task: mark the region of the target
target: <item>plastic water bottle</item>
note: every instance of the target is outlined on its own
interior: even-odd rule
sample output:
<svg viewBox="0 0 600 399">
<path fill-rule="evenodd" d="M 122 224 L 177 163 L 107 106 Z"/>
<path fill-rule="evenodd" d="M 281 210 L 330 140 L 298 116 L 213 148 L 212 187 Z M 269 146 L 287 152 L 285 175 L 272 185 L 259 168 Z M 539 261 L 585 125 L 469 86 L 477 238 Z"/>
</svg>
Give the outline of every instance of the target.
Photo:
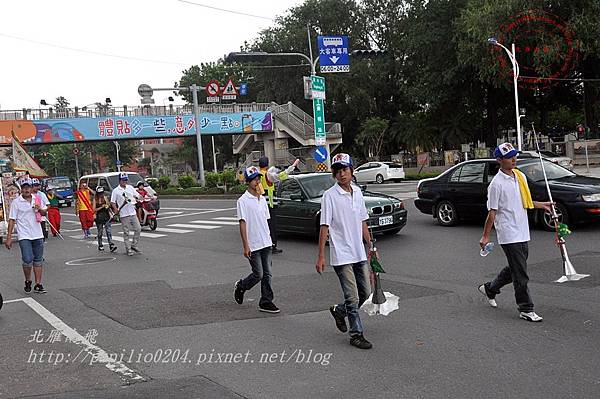
<svg viewBox="0 0 600 399">
<path fill-rule="evenodd" d="M 485 257 L 490 253 L 492 252 L 494 247 L 494 243 L 492 242 L 488 242 L 480 251 L 480 256 Z"/>
</svg>

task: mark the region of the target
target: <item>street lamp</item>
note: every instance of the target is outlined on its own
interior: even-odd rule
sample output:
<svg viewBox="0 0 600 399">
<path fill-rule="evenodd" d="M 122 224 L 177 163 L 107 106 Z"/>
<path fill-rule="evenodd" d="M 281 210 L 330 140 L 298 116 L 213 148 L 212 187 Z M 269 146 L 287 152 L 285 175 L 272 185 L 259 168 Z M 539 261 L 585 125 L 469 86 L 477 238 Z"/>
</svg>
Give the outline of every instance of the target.
<svg viewBox="0 0 600 399">
<path fill-rule="evenodd" d="M 515 44 L 512 44 L 512 52 L 503 45 L 497 41 L 497 39 L 492 37 L 487 40 L 489 44 L 501 47 L 507 54 L 511 62 L 513 69 L 514 97 L 515 95 L 515 108 L 517 127 L 516 125 L 517 133 L 517 140 L 518 150 L 521 151 L 522 149 L 522 138 L 521 131 L 520 114 L 518 98 L 518 87 L 519 67 L 518 63 L 516 59 Z"/>
</svg>

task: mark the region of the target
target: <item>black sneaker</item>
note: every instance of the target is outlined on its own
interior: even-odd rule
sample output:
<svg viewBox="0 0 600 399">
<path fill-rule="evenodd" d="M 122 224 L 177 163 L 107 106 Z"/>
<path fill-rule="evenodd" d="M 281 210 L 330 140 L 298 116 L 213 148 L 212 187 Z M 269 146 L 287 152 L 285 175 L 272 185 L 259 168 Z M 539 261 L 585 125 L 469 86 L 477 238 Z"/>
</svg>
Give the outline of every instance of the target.
<svg viewBox="0 0 600 399">
<path fill-rule="evenodd" d="M 237 303 L 241 305 L 243 302 L 244 296 L 244 292 L 245 292 L 242 288 L 242 280 L 240 280 L 234 284 L 234 298 L 236 302 Z"/>
<path fill-rule="evenodd" d="M 345 318 L 338 314 L 336 310 L 336 306 L 334 305 L 329 308 L 329 310 L 335 321 L 336 326 L 338 330 L 344 333 L 347 332 L 347 326 L 345 320 Z"/>
<path fill-rule="evenodd" d="M 370 349 L 372 348 L 372 344 L 368 341 L 366 340 L 362 334 L 357 334 L 350 337 L 350 343 L 351 345 L 361 349 Z"/>
<path fill-rule="evenodd" d="M 143 253 L 136 247 L 133 247 L 132 245 L 131 250 L 134 252 L 138 254 L 139 254 Z"/>
<path fill-rule="evenodd" d="M 276 248 L 278 247 L 273 246 L 272 249 L 272 253 L 275 254 L 280 254 L 284 251 L 283 250 Z"/>
<path fill-rule="evenodd" d="M 116 245 L 115 245 L 111 243 L 112 244 L 109 244 L 110 251 L 111 253 L 116 251 L 117 249 Z"/>
<path fill-rule="evenodd" d="M 46 292 L 47 291 L 43 288 L 42 284 L 36 284 L 34 287 L 33 291 L 36 293 L 41 294 L 45 294 Z"/>
<path fill-rule="evenodd" d="M 25 283 L 24 291 L 27 293 L 30 293 L 32 289 L 32 281 L 26 280 Z"/>
<path fill-rule="evenodd" d="M 269 313 L 279 313 L 280 311 L 280 309 L 272 303 L 268 303 L 268 304 L 259 305 L 259 311 Z"/>
<path fill-rule="evenodd" d="M 102 246 L 98 246 L 98 250 L 100 251 L 104 251 L 104 246 L 100 245 Z"/>
</svg>

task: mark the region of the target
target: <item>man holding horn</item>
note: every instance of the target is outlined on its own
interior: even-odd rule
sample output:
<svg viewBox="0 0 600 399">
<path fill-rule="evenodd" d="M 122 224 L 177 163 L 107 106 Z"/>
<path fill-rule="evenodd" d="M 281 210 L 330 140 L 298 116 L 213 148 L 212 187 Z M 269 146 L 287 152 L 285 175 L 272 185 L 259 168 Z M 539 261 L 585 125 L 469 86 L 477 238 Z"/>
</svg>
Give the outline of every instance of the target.
<svg viewBox="0 0 600 399">
<path fill-rule="evenodd" d="M 508 265 L 498 275 L 495 279 L 479 286 L 478 290 L 487 297 L 488 303 L 494 308 L 498 307 L 494 296 L 499 294 L 502 287 L 512 282 L 520 318 L 532 322 L 540 322 L 544 319 L 534 312 L 534 306 L 528 288 L 529 278 L 527 272 L 528 244 L 530 238 L 527 209 L 537 208 L 551 211 L 551 203 L 532 201 L 531 195 L 525 175 L 516 168 L 517 150 L 509 143 L 504 143 L 495 148 L 494 155 L 500 165 L 500 170 L 494 177 L 488 187 L 488 199 L 487 203 L 488 213 L 482 236 L 479 243 L 482 249 L 490 241 L 489 236 L 493 225 L 496 229 L 497 239 L 507 257 Z"/>
</svg>

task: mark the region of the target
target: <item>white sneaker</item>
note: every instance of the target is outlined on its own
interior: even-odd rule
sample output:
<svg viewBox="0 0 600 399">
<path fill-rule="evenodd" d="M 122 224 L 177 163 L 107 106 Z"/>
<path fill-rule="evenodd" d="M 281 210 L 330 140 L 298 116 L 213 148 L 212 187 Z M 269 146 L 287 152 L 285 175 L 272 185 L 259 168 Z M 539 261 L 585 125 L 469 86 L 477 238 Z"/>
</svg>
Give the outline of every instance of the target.
<svg viewBox="0 0 600 399">
<path fill-rule="evenodd" d="M 487 294 L 485 288 L 484 284 L 483 284 L 478 287 L 478 291 L 484 295 L 486 297 L 487 301 L 491 307 L 496 308 L 498 306 L 495 300 L 496 299 L 490 299 Z"/>
<path fill-rule="evenodd" d="M 532 311 L 533 312 L 520 312 L 519 318 L 532 322 L 540 322 L 544 319 L 543 318 Z"/>
</svg>

